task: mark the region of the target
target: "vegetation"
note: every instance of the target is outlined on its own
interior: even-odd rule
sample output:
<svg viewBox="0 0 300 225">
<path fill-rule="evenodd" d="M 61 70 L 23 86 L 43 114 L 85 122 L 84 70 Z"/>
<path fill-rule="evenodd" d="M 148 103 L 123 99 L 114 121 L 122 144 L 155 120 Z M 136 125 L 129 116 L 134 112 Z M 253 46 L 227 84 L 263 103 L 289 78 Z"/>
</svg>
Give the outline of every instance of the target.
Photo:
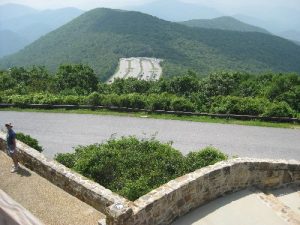
<svg viewBox="0 0 300 225">
<path fill-rule="evenodd" d="M 163 78 L 158 81 L 149 82 L 135 79 L 124 80 L 120 79 L 111 84 L 107 84 L 97 80 L 95 73 L 88 65 L 61 65 L 56 73 L 52 75 L 43 67 L 21 68 L 13 68 L 9 70 L 0 72 L 0 103 L 13 103 L 20 107 L 26 104 L 61 104 L 105 106 L 112 106 L 153 110 L 201 112 L 263 116 L 282 117 L 296 117 L 300 110 L 300 76 L 296 74 L 276 74 L 270 73 L 259 75 L 252 75 L 244 73 L 235 73 L 223 72 L 211 74 L 204 78 L 198 78 L 196 74 L 192 72 L 182 76 L 170 78 Z"/>
<path fill-rule="evenodd" d="M 88 64 L 102 81 L 106 80 L 115 72 L 120 58 L 125 57 L 154 57 L 164 59 L 163 68 L 164 76 L 175 76 L 183 74 L 192 69 L 201 75 L 224 70 L 254 72 L 270 71 L 283 72 L 300 72 L 300 47 L 292 42 L 272 35 L 256 32 L 239 32 L 224 30 L 197 28 L 189 27 L 179 24 L 166 21 L 141 13 L 107 9 L 94 9 L 80 16 L 69 23 L 46 35 L 14 55 L 8 56 L 0 60 L 0 68 L 5 69 L 15 66 L 29 66 L 34 65 L 45 66 L 53 72 L 61 64 L 79 63 Z"/>
<path fill-rule="evenodd" d="M 219 161 L 227 159 L 227 156 L 216 149 L 209 147 L 200 152 L 190 153 L 186 158 L 177 150 L 172 148 L 170 144 L 163 144 L 153 138 L 149 139 L 139 140 L 135 137 L 124 137 L 117 140 L 113 139 L 109 140 L 105 143 L 86 146 L 80 146 L 76 148 L 74 153 L 60 154 L 56 155 L 56 160 L 68 167 L 97 182 L 107 188 L 131 200 L 134 200 L 167 182 L 194 170 L 213 164 Z"/>
<path fill-rule="evenodd" d="M 43 150 L 43 148 L 39 145 L 38 140 L 37 141 L 34 137 L 33 139 L 30 135 L 23 134 L 25 133 L 18 132 L 17 134 L 16 132 L 16 138 L 20 141 L 26 144 L 36 150 L 40 152 L 44 151 Z"/>
</svg>

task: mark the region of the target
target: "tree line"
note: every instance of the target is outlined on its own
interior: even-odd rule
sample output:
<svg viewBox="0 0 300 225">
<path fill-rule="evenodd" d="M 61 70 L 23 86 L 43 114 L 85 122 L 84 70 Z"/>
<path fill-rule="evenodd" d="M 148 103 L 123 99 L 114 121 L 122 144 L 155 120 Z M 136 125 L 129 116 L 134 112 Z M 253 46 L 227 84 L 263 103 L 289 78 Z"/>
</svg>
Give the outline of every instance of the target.
<svg viewBox="0 0 300 225">
<path fill-rule="evenodd" d="M 123 107 L 167 110 L 238 114 L 245 115 L 257 115 L 287 117 L 299 116 L 300 108 L 300 75 L 293 73 L 281 73 L 277 74 L 272 72 L 258 75 L 238 72 L 221 72 L 210 74 L 204 77 L 200 77 L 195 73 L 190 71 L 180 76 L 172 77 L 164 77 L 157 81 L 147 81 L 135 79 L 117 79 L 111 85 L 100 81 L 94 71 L 87 65 L 77 64 L 79 65 L 61 65 L 54 74 L 50 74 L 44 67 L 34 66 L 30 68 L 16 67 L 0 72 L 0 102 L 5 103 L 21 103 L 74 104 L 83 104 L 117 106 Z"/>
</svg>

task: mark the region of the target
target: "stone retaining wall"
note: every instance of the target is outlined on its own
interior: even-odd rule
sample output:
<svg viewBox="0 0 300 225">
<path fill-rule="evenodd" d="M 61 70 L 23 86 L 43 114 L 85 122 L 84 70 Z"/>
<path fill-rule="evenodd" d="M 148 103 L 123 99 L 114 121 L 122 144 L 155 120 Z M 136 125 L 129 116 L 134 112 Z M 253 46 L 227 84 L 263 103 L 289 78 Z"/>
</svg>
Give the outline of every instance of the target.
<svg viewBox="0 0 300 225">
<path fill-rule="evenodd" d="M 269 189 L 278 188 L 286 184 L 295 183 L 300 184 L 300 162 L 296 161 L 274 160 L 242 159 L 236 159 L 225 162 L 222 162 L 196 171 L 179 178 L 175 179 L 135 201 L 133 207 L 134 215 L 131 221 L 124 223 L 133 225 L 144 224 L 150 224 L 154 225 L 165 224 L 169 224 L 175 219 L 187 213 L 193 209 L 219 197 L 245 188 L 254 186 L 263 189 Z"/>
<path fill-rule="evenodd" d="M 162 225 L 169 224 L 177 218 L 187 213 L 193 209 L 219 197 L 242 189 L 254 186 L 263 189 L 269 189 L 278 188 L 287 184 L 300 184 L 300 162 L 293 160 L 264 160 L 245 158 L 240 158 L 218 163 L 214 165 L 196 171 L 173 180 L 162 186 L 143 196 L 134 202 L 128 200 L 95 183 L 68 169 L 62 165 L 54 161 L 46 159 L 44 156 L 21 142 L 17 142 L 17 146 L 21 161 L 25 166 L 31 169 L 61 188 L 102 212 L 107 216 L 106 225 Z M 0 149 L 5 149 L 4 134 L 0 132 Z"/>
<path fill-rule="evenodd" d="M 132 210 L 129 206 L 129 201 L 113 192 L 94 182 L 67 168 L 61 164 L 55 161 L 48 159 L 42 154 L 23 143 L 17 140 L 17 145 L 18 157 L 21 163 L 28 168 L 37 173 L 41 176 L 45 178 L 57 186 L 86 203 L 108 216 L 114 216 L 114 211 L 111 212 L 109 206 L 116 204 L 122 204 L 123 208 L 121 212 L 126 215 L 128 212 L 132 214 Z M 0 150 L 6 150 L 5 134 L 0 131 Z"/>
</svg>

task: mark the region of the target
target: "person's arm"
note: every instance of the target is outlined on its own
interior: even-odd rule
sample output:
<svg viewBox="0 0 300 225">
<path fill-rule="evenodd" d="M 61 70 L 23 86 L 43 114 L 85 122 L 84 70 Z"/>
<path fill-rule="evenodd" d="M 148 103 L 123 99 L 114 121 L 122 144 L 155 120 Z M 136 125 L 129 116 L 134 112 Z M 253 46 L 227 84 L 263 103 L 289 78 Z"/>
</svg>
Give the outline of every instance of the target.
<svg viewBox="0 0 300 225">
<path fill-rule="evenodd" d="M 13 138 L 12 142 L 13 140 L 13 147 L 15 151 L 16 149 L 16 138 Z"/>
</svg>

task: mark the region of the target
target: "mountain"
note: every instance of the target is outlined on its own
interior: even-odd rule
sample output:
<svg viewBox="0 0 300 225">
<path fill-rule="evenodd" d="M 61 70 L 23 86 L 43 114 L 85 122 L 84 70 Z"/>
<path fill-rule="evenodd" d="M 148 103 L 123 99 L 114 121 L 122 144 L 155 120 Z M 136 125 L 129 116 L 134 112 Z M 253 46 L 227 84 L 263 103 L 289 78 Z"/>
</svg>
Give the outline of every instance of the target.
<svg viewBox="0 0 300 225">
<path fill-rule="evenodd" d="M 0 57 L 14 53 L 21 49 L 30 42 L 16 33 L 9 30 L 3 30 L 1 31 L 0 32 Z"/>
<path fill-rule="evenodd" d="M 34 9 L 27 6 L 15 4 L 2 4 L 4 5 L 0 5 L 0 24 L 3 21 L 19 17 L 23 16 L 37 12 L 38 11 Z"/>
<path fill-rule="evenodd" d="M 75 8 L 66 8 L 54 10 L 46 10 L 42 11 L 36 10 L 22 5 L 10 4 L 5 5 L 0 5 L 0 12 L 3 12 L 3 16 L 1 13 L 0 22 L 0 31 L 11 31 L 10 33 L 2 32 L 3 35 L 8 35 L 1 38 L 2 39 L 9 39 L 11 32 L 15 33 L 22 39 L 27 41 L 18 43 L 18 49 L 22 49 L 26 45 L 36 40 L 43 35 L 48 33 L 53 30 L 70 21 L 84 12 L 80 10 Z M 1 56 L 15 52 L 16 48 L 13 46 L 7 46 L 7 53 L 0 51 L 0 56 Z"/>
<path fill-rule="evenodd" d="M 297 30 L 298 27 L 300 27 L 300 12 L 294 11 L 290 11 L 290 16 L 285 17 L 281 15 L 282 13 L 287 15 L 289 13 L 283 10 L 280 17 L 268 19 L 264 18 L 265 19 L 258 19 L 254 17 L 245 15 L 238 14 L 233 16 L 235 18 L 246 23 L 252 24 L 261 27 L 265 28 L 270 31 L 274 34 L 280 37 L 290 40 L 299 45 L 300 39 L 300 31 L 299 29 Z"/>
<path fill-rule="evenodd" d="M 265 7 L 250 7 L 247 9 L 241 10 L 239 14 L 233 16 L 236 18 L 244 22 L 264 28 L 268 30 L 273 33 L 278 33 L 287 30 L 296 29 L 300 27 L 300 11 L 299 7 L 293 7 L 295 8 L 289 7 L 294 4 L 285 3 L 287 5 L 279 4 L 270 4 L 265 1 L 261 1 L 261 5 L 265 5 Z"/>
<path fill-rule="evenodd" d="M 291 71 L 300 72 L 300 46 L 282 38 L 267 34 L 256 32 L 241 32 L 190 27 L 176 23 L 165 21 L 143 13 L 108 9 L 94 9 L 80 16 L 69 23 L 42 37 L 16 54 L 2 58 L 0 62 L 0 69 L 16 66 L 44 65 L 53 71 L 62 63 L 83 63 L 92 66 L 101 79 L 105 80 L 115 72 L 120 58 L 135 57 L 154 57 L 164 59 L 163 66 L 165 76 L 179 75 L 190 69 L 202 74 L 223 70 L 234 70 L 252 72 L 273 71 L 282 72 Z"/>
<path fill-rule="evenodd" d="M 82 11 L 78 9 L 74 8 L 64 8 L 62 9 L 37 11 L 33 13 L 24 15 L 22 16 L 4 20 L 2 24 L 2 29 L 8 29 L 17 32 L 21 33 L 28 28 L 32 28 L 33 27 L 37 24 L 38 27 L 42 27 L 40 26 L 43 25 L 53 30 L 66 23 L 70 21 L 81 14 L 82 14 Z M 27 32 L 29 31 L 28 29 Z"/>
<path fill-rule="evenodd" d="M 224 17 L 220 17 L 212 19 L 204 19 L 192 20 L 181 22 L 181 24 L 193 27 L 205 28 L 210 29 L 218 29 L 235 31 L 248 32 L 254 32 L 269 33 L 268 31 L 262 28 L 250 25 L 242 22 L 232 17 L 226 16 L 222 16 Z"/>
<path fill-rule="evenodd" d="M 224 15 L 215 9 L 197 4 L 187 3 L 182 2 L 177 0 L 166 0 L 162 1 L 158 0 L 132 9 L 133 10 L 149 14 L 160 18 L 165 20 L 178 22 L 179 21 L 183 21 L 193 19 L 205 19 L 218 17 Z"/>
<path fill-rule="evenodd" d="M 284 31 L 283 31 L 279 33 L 277 33 L 277 35 L 283 37 L 287 39 L 292 40 L 299 44 L 300 42 L 300 30 L 286 30 Z"/>
</svg>

